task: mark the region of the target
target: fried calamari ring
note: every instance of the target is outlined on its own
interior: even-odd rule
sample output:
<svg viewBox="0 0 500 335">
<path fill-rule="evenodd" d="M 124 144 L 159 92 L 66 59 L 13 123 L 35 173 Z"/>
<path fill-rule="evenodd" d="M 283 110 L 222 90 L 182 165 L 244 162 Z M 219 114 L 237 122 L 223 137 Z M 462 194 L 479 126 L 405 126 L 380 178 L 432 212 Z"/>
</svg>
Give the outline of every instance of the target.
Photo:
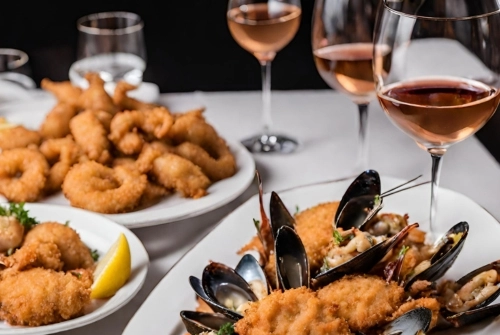
<svg viewBox="0 0 500 335">
<path fill-rule="evenodd" d="M 49 172 L 49 166 L 44 156 L 38 150 L 23 148 L 18 148 L 4 151 L 0 154 L 0 193 L 6 197 L 10 202 L 29 202 L 37 200 L 40 196 L 44 188 L 47 176 Z"/>
<path fill-rule="evenodd" d="M 85 77 L 89 83 L 89 87 L 79 96 L 78 103 L 79 108 L 83 110 L 89 109 L 92 110 L 101 110 L 109 113 L 113 115 L 118 111 L 118 109 L 113 102 L 112 98 L 109 96 L 104 87 L 104 82 L 101 78 L 98 73 L 87 73 Z"/>
<path fill-rule="evenodd" d="M 174 189 L 182 194 L 183 197 L 198 198 L 205 196 L 207 194 L 206 190 L 210 185 L 210 181 L 207 176 L 203 174 L 202 170 L 197 166 L 188 160 L 174 154 L 167 153 L 155 159 L 153 163 L 153 167 L 151 173 L 154 177 L 156 181 L 168 189 Z"/>
<path fill-rule="evenodd" d="M 93 111 L 87 110 L 72 118 L 70 122 L 70 129 L 75 141 L 82 149 L 89 159 L 104 164 L 108 162 L 111 158 L 110 149 L 110 144 L 107 138 L 107 132 L 105 127 Z"/>
<path fill-rule="evenodd" d="M 80 163 L 73 166 L 67 175 L 62 186 L 64 194 L 69 200 L 72 206 L 81 208 L 97 212 L 110 214 L 126 212 L 132 210 L 138 206 L 147 184 L 147 177 L 134 170 L 119 166 L 115 168 L 109 168 L 96 162 L 90 161 L 84 163 Z"/>
<path fill-rule="evenodd" d="M 82 89 L 78 87 L 73 85 L 70 81 L 54 82 L 47 78 L 44 78 L 41 82 L 41 88 L 53 94 L 59 102 L 60 102 L 76 106 L 79 106 L 78 101 L 82 93 Z"/>
<path fill-rule="evenodd" d="M 151 138 L 162 139 L 166 137 L 174 121 L 173 117 L 165 107 L 158 107 L 150 110 L 142 111 L 132 110 L 134 111 L 126 111 L 119 113 L 113 117 L 111 124 L 109 138 L 121 152 L 127 155 L 137 154 L 141 151 L 143 146 L 146 141 L 145 138 Z"/>
<path fill-rule="evenodd" d="M 116 86 L 114 91 L 113 98 L 112 98 L 115 105 L 122 111 L 127 110 L 137 110 L 141 111 L 155 108 L 160 106 L 156 104 L 142 102 L 128 96 L 127 92 L 135 89 L 138 87 L 124 81 L 119 81 Z"/>
<path fill-rule="evenodd" d="M 50 194 L 59 191 L 64 180 L 71 167 L 78 162 L 83 153 L 80 148 L 74 141 L 70 134 L 68 137 L 57 139 L 50 139 L 43 142 L 40 147 L 40 151 L 45 157 L 51 166 L 48 178 L 45 185 L 45 193 Z"/>
<path fill-rule="evenodd" d="M 217 159 L 213 158 L 200 146 L 190 142 L 185 142 L 175 147 L 175 153 L 180 156 L 189 160 L 201 168 L 210 180 L 214 182 L 233 176 L 236 172 L 236 164 L 235 159 L 229 150 L 219 150 Z M 220 148 L 224 148 L 221 143 Z"/>
<path fill-rule="evenodd" d="M 16 126 L 12 127 L 6 127 L 0 130 L 0 149 L 4 150 L 8 150 L 18 148 L 25 148 L 31 145 L 39 145 L 41 141 L 41 137 L 39 133 L 35 131 L 26 128 L 22 126 Z"/>
<path fill-rule="evenodd" d="M 138 158 L 135 162 L 136 168 L 142 173 L 146 173 L 150 171 L 153 167 L 153 163 L 155 159 L 161 156 L 166 153 L 174 153 L 174 148 L 166 143 L 158 141 L 153 142 L 145 144 Z"/>
<path fill-rule="evenodd" d="M 40 132 L 41 136 L 45 139 L 58 138 L 62 138 L 71 133 L 69 125 L 71 119 L 76 115 L 78 110 L 76 106 L 74 105 L 63 102 L 59 102 L 46 116 L 46 117 L 40 128 Z"/>
</svg>

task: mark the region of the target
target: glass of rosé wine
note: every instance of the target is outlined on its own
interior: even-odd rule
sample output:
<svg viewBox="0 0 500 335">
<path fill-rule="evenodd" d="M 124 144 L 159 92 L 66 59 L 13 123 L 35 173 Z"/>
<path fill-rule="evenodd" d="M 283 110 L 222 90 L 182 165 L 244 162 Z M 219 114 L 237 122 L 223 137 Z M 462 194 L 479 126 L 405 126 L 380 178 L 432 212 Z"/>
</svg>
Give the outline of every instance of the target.
<svg viewBox="0 0 500 335">
<path fill-rule="evenodd" d="M 430 216 L 428 229 L 433 235 L 436 221 L 438 185 L 442 158 L 450 146 L 475 134 L 494 114 L 499 104 L 500 98 L 498 83 L 498 73 L 500 69 L 500 3 L 496 0 L 383 0 L 375 30 L 373 66 L 378 100 L 389 119 L 421 147 L 430 153 L 432 159 Z"/>
<path fill-rule="evenodd" d="M 230 32 L 237 43 L 243 48 L 255 56 L 261 65 L 262 81 L 262 111 L 263 129 L 261 133 L 244 140 L 242 142 L 248 150 L 255 153 L 270 152 L 289 153 L 294 151 L 298 145 L 297 140 L 282 134 L 277 134 L 272 131 L 271 104 L 271 63 L 275 57 L 277 52 L 286 46 L 293 39 L 297 32 L 300 24 L 301 14 L 300 0 L 230 0 L 228 4 L 227 19 Z"/>
<path fill-rule="evenodd" d="M 368 166 L 367 123 L 369 103 L 375 99 L 375 87 L 372 68 L 373 42 L 373 36 L 379 0 L 316 0 L 314 10 L 312 26 L 312 48 L 316 68 L 323 80 L 333 89 L 344 94 L 357 105 L 359 114 L 358 147 L 356 170 L 365 170 Z"/>
</svg>

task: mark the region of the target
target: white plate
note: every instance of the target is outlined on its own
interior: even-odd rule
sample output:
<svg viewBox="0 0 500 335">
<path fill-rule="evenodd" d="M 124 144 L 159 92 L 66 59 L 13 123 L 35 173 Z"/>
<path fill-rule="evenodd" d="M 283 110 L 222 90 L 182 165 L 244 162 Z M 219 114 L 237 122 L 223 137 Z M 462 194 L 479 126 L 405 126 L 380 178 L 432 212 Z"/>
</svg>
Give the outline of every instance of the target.
<svg viewBox="0 0 500 335">
<path fill-rule="evenodd" d="M 252 218 L 259 218 L 258 197 L 254 196 L 222 220 L 220 224 L 180 260 L 155 288 L 127 325 L 123 335 L 155 334 L 178 335 L 185 334 L 185 329 L 179 317 L 180 310 L 192 310 L 196 308 L 195 295 L 188 282 L 188 278 L 191 274 L 200 278 L 204 267 L 212 260 L 235 267 L 241 256 L 236 255 L 236 251 L 250 240 L 256 233 Z M 480 206 L 465 196 L 449 190 L 442 189 L 439 195 L 439 213 L 437 228 L 444 232 L 459 221 L 467 221 L 470 225 L 470 233 L 462 251 L 452 268 L 448 271 L 445 277 L 458 279 L 462 275 L 484 264 L 500 258 L 500 250 L 497 245 L 500 234 L 500 226 L 496 220 Z M 352 180 L 302 187 L 278 193 L 293 214 L 296 205 L 304 209 L 326 201 L 339 200 Z M 412 222 L 425 222 L 428 216 L 430 188 L 426 185 L 402 192 L 385 199 L 383 212 L 408 213 Z M 472 327 L 444 332 L 443 334 L 487 334 L 500 333 L 500 319 L 487 327 Z M 382 176 L 382 191 L 386 190 L 404 181 Z M 264 196 L 265 203 L 269 203 L 269 193 Z"/>
<path fill-rule="evenodd" d="M 147 208 L 128 213 L 105 215 L 112 220 L 129 228 L 143 227 L 172 222 L 196 216 L 218 208 L 230 202 L 246 190 L 254 178 L 255 170 L 255 163 L 252 156 L 241 143 L 227 143 L 235 157 L 238 169 L 236 174 L 230 178 L 225 179 L 215 183 L 207 190 L 209 194 L 199 199 L 192 199 L 182 198 L 178 193 L 164 197 L 159 203 Z M 0 116 L 6 117 L 9 122 L 21 124 L 30 129 L 38 129 L 48 112 L 54 104 L 54 99 L 42 99 L 10 104 L 0 107 Z M 69 206 L 69 202 L 61 192 L 43 199 L 39 202 Z M 6 199 L 0 196 L 0 201 Z"/>
<path fill-rule="evenodd" d="M 93 300 L 83 316 L 59 323 L 37 327 L 16 327 L 0 322 L 0 335 L 49 334 L 80 327 L 97 321 L 116 311 L 130 301 L 137 293 L 144 283 L 149 265 L 149 257 L 140 240 L 128 229 L 100 215 L 87 211 L 65 206 L 38 204 L 26 204 L 25 208 L 29 210 L 29 214 L 41 222 L 48 221 L 55 221 L 63 223 L 69 220 L 69 226 L 78 232 L 83 242 L 91 249 L 97 249 L 101 258 L 118 238 L 121 232 L 125 235 L 128 241 L 132 258 L 132 267 L 131 276 L 125 285 L 111 298 L 100 300 Z"/>
</svg>

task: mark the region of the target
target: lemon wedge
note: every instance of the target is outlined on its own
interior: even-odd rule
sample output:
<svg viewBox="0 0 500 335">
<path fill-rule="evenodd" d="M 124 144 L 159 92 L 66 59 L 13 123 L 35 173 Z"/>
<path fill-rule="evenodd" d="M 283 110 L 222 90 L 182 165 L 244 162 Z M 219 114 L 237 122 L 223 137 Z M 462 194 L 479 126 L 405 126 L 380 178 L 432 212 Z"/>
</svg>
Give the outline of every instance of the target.
<svg viewBox="0 0 500 335">
<path fill-rule="evenodd" d="M 129 245 L 125 236 L 122 232 L 118 238 L 103 257 L 98 262 L 95 270 L 93 276 L 94 281 L 91 287 L 91 298 L 96 299 L 101 299 L 113 296 L 126 282 L 130 276 L 131 270 L 131 257 Z"/>
</svg>

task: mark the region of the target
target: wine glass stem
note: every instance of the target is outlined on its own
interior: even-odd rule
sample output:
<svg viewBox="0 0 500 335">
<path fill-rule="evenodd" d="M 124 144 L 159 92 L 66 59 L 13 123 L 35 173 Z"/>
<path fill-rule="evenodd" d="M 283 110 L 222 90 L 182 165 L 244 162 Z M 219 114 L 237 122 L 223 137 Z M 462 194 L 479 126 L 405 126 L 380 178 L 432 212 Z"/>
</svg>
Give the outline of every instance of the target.
<svg viewBox="0 0 500 335">
<path fill-rule="evenodd" d="M 368 108 L 368 104 L 358 104 L 359 116 L 359 123 L 358 154 L 357 163 L 356 165 L 358 170 L 363 170 L 367 169 L 368 161 L 368 156 L 367 133 Z"/>
<path fill-rule="evenodd" d="M 271 108 L 271 61 L 261 61 L 262 88 L 262 112 L 263 130 L 265 135 L 269 135 L 270 130 L 272 125 Z"/>
<path fill-rule="evenodd" d="M 443 154 L 431 153 L 432 161 L 431 182 L 432 180 L 431 187 L 431 202 L 430 207 L 429 230 L 429 235 L 433 236 L 435 233 L 434 227 L 435 227 L 437 208 L 437 197 L 439 185 L 440 175 L 441 169 L 441 165 Z"/>
</svg>

